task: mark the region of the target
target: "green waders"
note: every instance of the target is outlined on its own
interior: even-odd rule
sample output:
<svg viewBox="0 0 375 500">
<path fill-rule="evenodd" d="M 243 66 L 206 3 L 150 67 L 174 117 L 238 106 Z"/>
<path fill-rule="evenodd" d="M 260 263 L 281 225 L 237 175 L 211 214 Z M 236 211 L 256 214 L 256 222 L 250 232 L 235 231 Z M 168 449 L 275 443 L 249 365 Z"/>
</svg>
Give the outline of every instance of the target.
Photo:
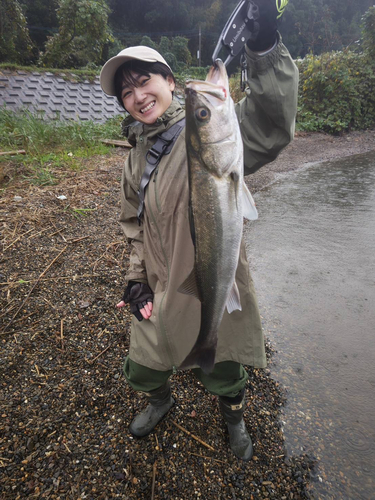
<svg viewBox="0 0 375 500">
<path fill-rule="evenodd" d="M 191 370 L 210 393 L 219 396 L 219 406 L 222 414 L 227 424 L 231 449 L 237 457 L 249 461 L 253 453 L 251 440 L 244 423 L 243 414 L 245 407 L 245 385 L 248 378 L 247 373 L 241 364 L 229 361 L 216 364 L 212 372 L 208 375 L 198 368 Z M 150 433 L 158 423 L 174 404 L 174 400 L 171 394 L 169 379 L 173 370 L 163 371 L 154 370 L 138 364 L 127 357 L 124 366 L 124 373 L 128 382 L 134 390 L 143 392 L 149 403 L 145 410 L 138 414 L 130 425 L 129 429 L 132 434 L 138 437 L 142 437 Z"/>
</svg>

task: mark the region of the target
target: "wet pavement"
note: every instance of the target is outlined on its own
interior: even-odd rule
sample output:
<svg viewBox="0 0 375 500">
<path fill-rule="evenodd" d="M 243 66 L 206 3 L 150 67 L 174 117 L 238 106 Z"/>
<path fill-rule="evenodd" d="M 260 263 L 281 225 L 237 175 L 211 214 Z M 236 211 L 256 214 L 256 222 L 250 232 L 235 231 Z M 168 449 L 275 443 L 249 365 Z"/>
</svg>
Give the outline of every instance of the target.
<svg viewBox="0 0 375 500">
<path fill-rule="evenodd" d="M 306 453 L 318 459 L 312 484 L 314 498 L 331 499 L 375 499 L 375 493 L 375 251 L 375 153 L 370 153 L 332 162 L 310 165 L 292 173 L 256 194 L 255 199 L 260 214 L 258 222 L 248 224 L 245 232 L 250 263 L 264 323 L 265 332 L 277 350 L 271 368 L 272 376 L 281 382 L 287 391 L 287 403 L 283 415 L 283 426 L 287 451 L 290 456 Z"/>
</svg>

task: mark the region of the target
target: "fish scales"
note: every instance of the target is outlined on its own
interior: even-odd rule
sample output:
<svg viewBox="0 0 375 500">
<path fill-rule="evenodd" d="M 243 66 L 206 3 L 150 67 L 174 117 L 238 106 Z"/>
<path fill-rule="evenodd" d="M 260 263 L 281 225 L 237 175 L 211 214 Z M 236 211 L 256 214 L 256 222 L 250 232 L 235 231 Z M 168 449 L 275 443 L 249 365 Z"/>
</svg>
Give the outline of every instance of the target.
<svg viewBox="0 0 375 500">
<path fill-rule="evenodd" d="M 214 365 L 217 342 L 217 334 L 226 306 L 229 312 L 241 308 L 239 295 L 235 279 L 239 256 L 243 224 L 243 146 L 233 102 L 229 94 L 229 83 L 225 67 L 221 61 L 217 61 L 208 74 L 206 81 L 189 81 L 186 86 L 186 140 L 189 174 L 190 216 L 192 236 L 195 250 L 194 269 L 179 289 L 180 292 L 193 294 L 201 301 L 201 323 L 197 339 L 191 351 L 179 368 L 185 368 L 198 365 L 207 373 L 211 371 Z"/>
</svg>

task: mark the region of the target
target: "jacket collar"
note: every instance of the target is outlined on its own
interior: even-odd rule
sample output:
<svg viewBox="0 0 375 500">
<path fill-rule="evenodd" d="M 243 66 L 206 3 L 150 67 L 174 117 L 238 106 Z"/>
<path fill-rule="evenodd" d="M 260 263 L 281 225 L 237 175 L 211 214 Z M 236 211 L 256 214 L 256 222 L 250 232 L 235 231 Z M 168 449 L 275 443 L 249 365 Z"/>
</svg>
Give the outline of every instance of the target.
<svg viewBox="0 0 375 500">
<path fill-rule="evenodd" d="M 151 138 L 167 129 L 177 121 L 183 118 L 184 111 L 180 103 L 177 98 L 173 98 L 171 104 L 164 114 L 156 120 L 156 122 L 150 125 L 146 125 L 134 120 L 130 115 L 122 121 L 122 132 L 127 138 L 130 144 L 135 145 L 141 135 Z"/>
</svg>

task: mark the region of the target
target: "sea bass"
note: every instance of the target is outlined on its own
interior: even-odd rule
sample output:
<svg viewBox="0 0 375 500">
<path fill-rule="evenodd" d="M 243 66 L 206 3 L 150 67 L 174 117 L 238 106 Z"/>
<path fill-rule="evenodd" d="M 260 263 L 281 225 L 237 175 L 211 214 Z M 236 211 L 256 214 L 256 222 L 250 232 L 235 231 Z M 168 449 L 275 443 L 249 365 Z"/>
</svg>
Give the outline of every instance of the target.
<svg viewBox="0 0 375 500">
<path fill-rule="evenodd" d="M 257 212 L 253 199 L 243 180 L 243 146 L 238 122 L 233 101 L 230 96 L 228 76 L 222 60 L 217 60 L 211 68 L 205 81 L 190 80 L 186 82 L 186 142 L 189 174 L 190 224 L 195 251 L 194 267 L 191 273 L 179 288 L 179 292 L 194 295 L 201 303 L 201 319 L 200 330 L 194 346 L 179 368 L 187 368 L 198 364 L 206 374 L 213 370 L 218 339 L 217 334 L 226 306 L 229 313 L 241 309 L 239 293 L 235 278 L 239 257 L 243 225 L 243 217 L 256 220 Z"/>
</svg>

